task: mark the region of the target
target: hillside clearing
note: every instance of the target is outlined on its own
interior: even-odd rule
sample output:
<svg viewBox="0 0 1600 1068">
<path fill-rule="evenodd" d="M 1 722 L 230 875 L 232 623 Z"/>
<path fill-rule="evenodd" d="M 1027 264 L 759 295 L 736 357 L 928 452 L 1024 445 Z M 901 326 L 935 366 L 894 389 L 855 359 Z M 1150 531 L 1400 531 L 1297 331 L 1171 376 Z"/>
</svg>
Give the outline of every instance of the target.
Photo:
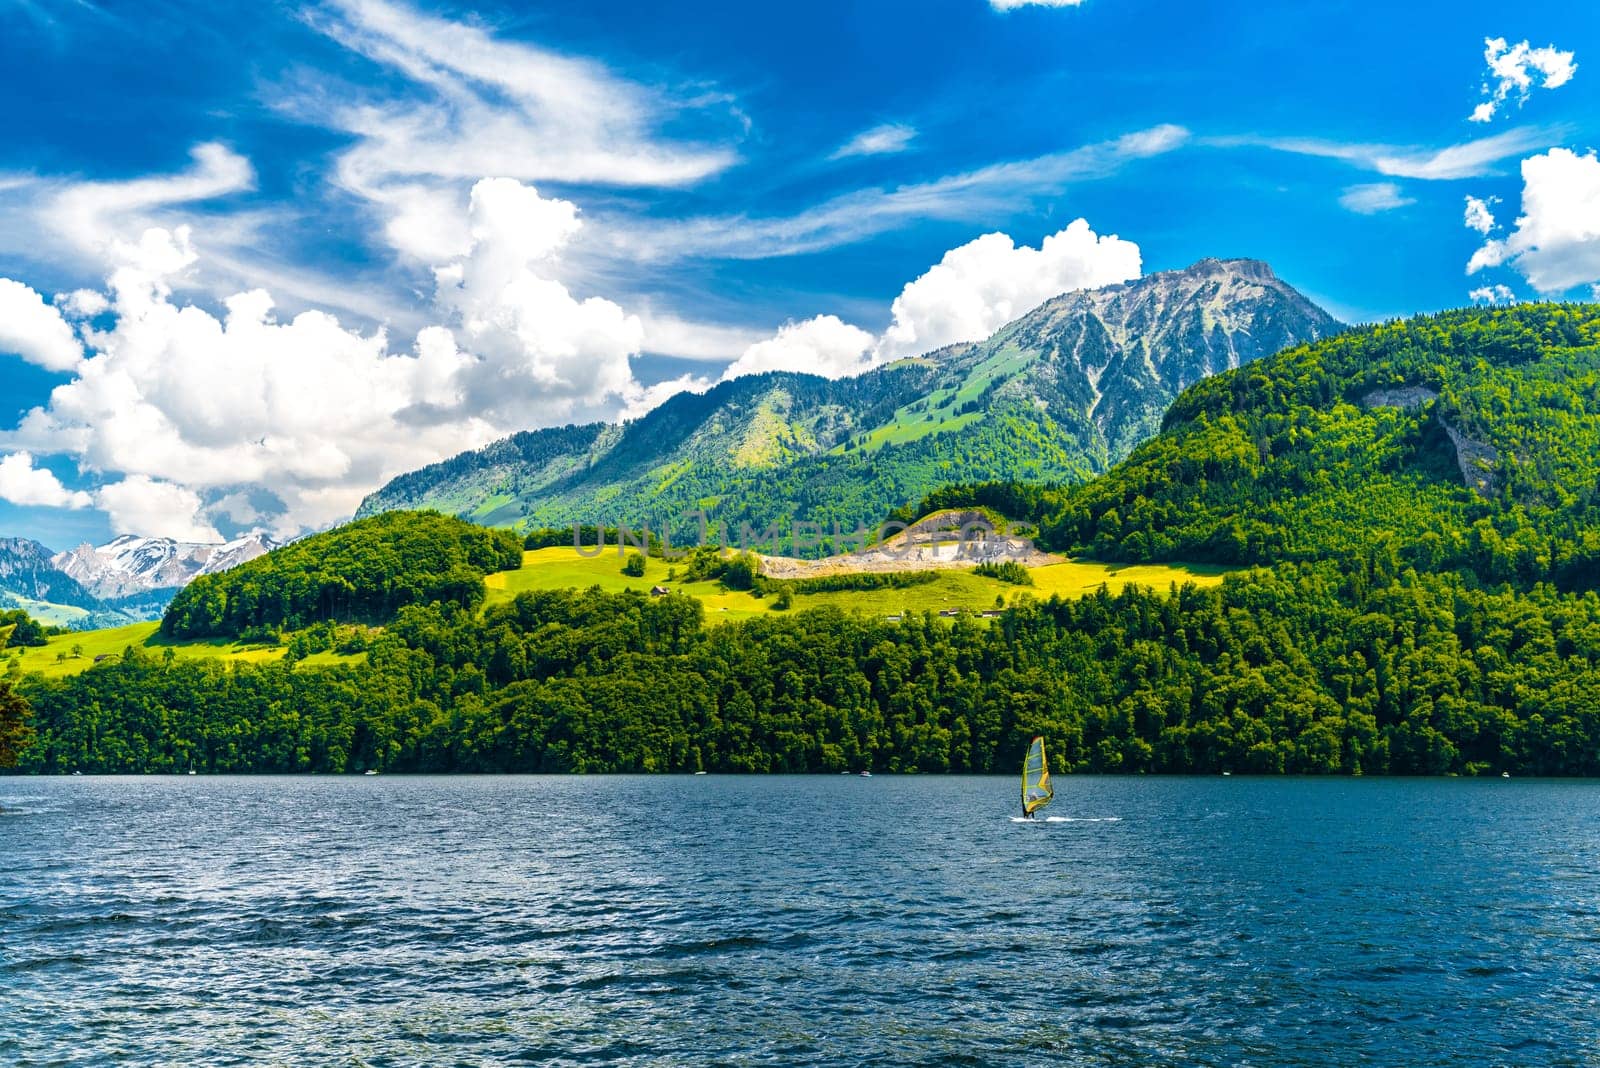
<svg viewBox="0 0 1600 1068">
<path fill-rule="evenodd" d="M 148 655 L 159 656 L 169 649 L 180 659 L 210 659 L 259 663 L 282 659 L 286 650 L 285 646 L 244 645 L 221 639 L 206 641 L 174 641 L 161 637 L 157 621 L 99 630 L 75 632 L 53 637 L 42 647 L 8 647 L 0 657 L 2 661 L 18 658 L 21 672 L 40 674 L 47 678 L 58 678 L 78 673 L 94 666 L 97 657 L 118 658 L 131 646 Z M 359 657 L 320 653 L 306 658 L 302 663 L 313 665 L 355 661 Z M 78 648 L 80 655 L 74 657 L 73 650 Z"/>
<path fill-rule="evenodd" d="M 1219 584 L 1226 569 L 1199 565 L 1123 565 L 1078 559 L 1031 568 L 1034 586 L 1013 585 L 963 569 L 940 570 L 936 581 L 906 588 L 795 594 L 790 612 L 830 605 L 852 613 L 879 616 L 947 611 L 977 614 L 1025 597 L 1082 596 L 1104 586 L 1115 592 L 1130 584 L 1163 589 L 1174 583 Z M 748 619 L 774 613 L 773 598 L 725 589 L 719 581 L 678 582 L 673 564 L 656 558 L 648 559 L 643 577 L 621 575 L 621 560 L 613 549 L 587 559 L 568 546 L 526 551 L 521 569 L 487 575 L 488 604 L 503 603 L 526 591 L 599 587 L 608 592 L 635 590 L 646 593 L 658 585 L 695 597 L 703 604 L 708 622 Z M 92 668 L 98 658 L 118 658 L 130 647 L 158 657 L 170 649 L 177 658 L 261 663 L 282 660 L 287 647 L 237 643 L 229 640 L 175 641 L 161 637 L 156 621 L 52 637 L 44 647 L 13 647 L 0 654 L 0 661 L 18 660 L 18 671 L 57 679 Z M 315 653 L 301 662 L 309 666 L 354 662 L 364 654 Z"/>
<path fill-rule="evenodd" d="M 1104 586 L 1115 592 L 1132 583 L 1162 590 L 1173 583 L 1218 584 L 1227 570 L 1199 565 L 1124 565 L 1076 559 L 1030 569 L 1034 586 L 1018 586 L 958 569 L 940 570 L 936 581 L 907 588 L 795 594 L 791 611 L 831 605 L 852 612 L 881 615 L 948 610 L 976 613 L 995 608 L 998 597 L 1007 605 L 1021 597 L 1080 596 Z M 674 565 L 656 558 L 647 559 L 644 576 L 631 577 L 621 574 L 622 558 L 611 548 L 596 557 L 582 557 L 571 547 L 554 547 L 525 552 L 522 569 L 487 576 L 490 604 L 507 601 L 522 591 L 598 587 L 608 592 L 631 590 L 646 592 L 658 585 L 698 598 L 705 607 L 708 620 L 748 618 L 773 612 L 772 598 L 759 598 L 748 592 L 725 590 L 719 582 L 680 583 L 674 577 Z"/>
</svg>

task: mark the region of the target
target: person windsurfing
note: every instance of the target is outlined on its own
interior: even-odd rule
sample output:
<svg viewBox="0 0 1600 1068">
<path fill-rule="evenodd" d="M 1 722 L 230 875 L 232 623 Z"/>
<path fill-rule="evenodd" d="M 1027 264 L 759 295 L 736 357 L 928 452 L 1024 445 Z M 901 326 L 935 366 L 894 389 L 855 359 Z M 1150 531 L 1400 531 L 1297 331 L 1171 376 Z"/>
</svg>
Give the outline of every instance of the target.
<svg viewBox="0 0 1600 1068">
<path fill-rule="evenodd" d="M 1042 737 L 1035 737 L 1030 745 L 1025 758 L 1022 777 L 1022 807 L 1024 818 L 1032 820 L 1036 811 L 1048 804 L 1053 798 L 1044 746 Z"/>
</svg>

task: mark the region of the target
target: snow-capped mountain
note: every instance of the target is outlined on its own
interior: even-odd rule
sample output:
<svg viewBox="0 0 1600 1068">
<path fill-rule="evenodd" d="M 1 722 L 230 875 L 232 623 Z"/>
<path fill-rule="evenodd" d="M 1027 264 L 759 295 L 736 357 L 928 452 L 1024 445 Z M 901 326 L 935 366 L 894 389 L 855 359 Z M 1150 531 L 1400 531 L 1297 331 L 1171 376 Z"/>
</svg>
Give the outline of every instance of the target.
<svg viewBox="0 0 1600 1068">
<path fill-rule="evenodd" d="M 226 570 L 265 554 L 277 545 L 263 535 L 252 534 L 224 543 L 211 544 L 179 542 L 166 538 L 148 538 L 125 534 L 100 547 L 86 543 L 54 557 L 52 563 L 95 596 L 107 600 L 133 596 L 155 590 L 169 590 L 184 586 L 197 576 Z"/>
</svg>

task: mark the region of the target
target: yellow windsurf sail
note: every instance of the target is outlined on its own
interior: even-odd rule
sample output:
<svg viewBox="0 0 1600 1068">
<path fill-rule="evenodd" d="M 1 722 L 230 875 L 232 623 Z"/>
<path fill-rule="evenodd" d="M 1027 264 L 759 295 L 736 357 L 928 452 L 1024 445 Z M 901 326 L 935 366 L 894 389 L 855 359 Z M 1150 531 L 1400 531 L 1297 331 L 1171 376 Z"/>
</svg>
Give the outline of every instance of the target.
<svg viewBox="0 0 1600 1068">
<path fill-rule="evenodd" d="M 1024 764 L 1022 779 L 1022 802 L 1024 813 L 1029 815 L 1048 804 L 1052 800 L 1053 795 L 1042 737 L 1035 737 L 1030 745 Z"/>
</svg>

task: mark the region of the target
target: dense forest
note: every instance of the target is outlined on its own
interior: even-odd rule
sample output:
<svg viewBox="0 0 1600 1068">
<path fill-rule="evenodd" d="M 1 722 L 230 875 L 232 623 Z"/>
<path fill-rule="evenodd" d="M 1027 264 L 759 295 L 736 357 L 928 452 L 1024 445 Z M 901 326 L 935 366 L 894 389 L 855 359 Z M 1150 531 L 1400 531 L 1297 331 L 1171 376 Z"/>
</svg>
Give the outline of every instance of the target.
<svg viewBox="0 0 1600 1068">
<path fill-rule="evenodd" d="M 453 604 L 403 607 L 360 665 L 312 669 L 301 665 L 231 666 L 130 652 L 118 661 L 57 681 L 26 680 L 37 736 L 22 765 L 32 771 L 317 771 L 838 771 L 1011 771 L 1029 736 L 1049 735 L 1062 771 L 1600 774 L 1600 597 L 1539 587 L 1529 593 L 1480 589 L 1456 576 L 1423 576 L 1379 556 L 1352 572 L 1333 564 L 1295 565 L 1238 576 L 1213 589 L 1145 590 L 1021 604 L 993 623 L 923 616 L 894 623 L 817 610 L 707 627 L 694 599 L 578 591 L 531 593 L 477 614 Z"/>
<path fill-rule="evenodd" d="M 30 744 L 32 737 L 29 706 L 25 700 L 15 692 L 9 680 L 0 680 L 0 768 L 12 768 L 18 764 L 20 753 Z M 14 638 L 18 626 L 14 623 L 0 623 L 0 652 L 5 649 L 9 641 Z"/>
<path fill-rule="evenodd" d="M 484 574 L 521 565 L 522 540 L 508 531 L 490 530 L 435 513 L 391 512 L 297 541 L 228 571 L 196 578 L 172 600 L 161 623 L 162 634 L 174 638 L 277 636 L 280 631 L 298 629 L 324 621 L 383 622 L 404 605 L 440 601 L 474 608 L 484 601 Z"/>
<path fill-rule="evenodd" d="M 922 500 L 920 510 L 982 504 L 1038 524 L 1041 547 L 1120 561 L 1181 560 L 1264 566 L 1286 561 L 1355 560 L 1379 546 L 1423 572 L 1465 570 L 1484 583 L 1508 582 L 1524 590 L 1542 581 L 1566 590 L 1600 589 L 1600 306 L 1545 304 L 1445 313 L 1343 334 L 1206 380 L 1183 393 L 1166 415 L 1162 432 L 1106 475 L 1075 487 L 996 483 L 946 487 Z"/>
</svg>

